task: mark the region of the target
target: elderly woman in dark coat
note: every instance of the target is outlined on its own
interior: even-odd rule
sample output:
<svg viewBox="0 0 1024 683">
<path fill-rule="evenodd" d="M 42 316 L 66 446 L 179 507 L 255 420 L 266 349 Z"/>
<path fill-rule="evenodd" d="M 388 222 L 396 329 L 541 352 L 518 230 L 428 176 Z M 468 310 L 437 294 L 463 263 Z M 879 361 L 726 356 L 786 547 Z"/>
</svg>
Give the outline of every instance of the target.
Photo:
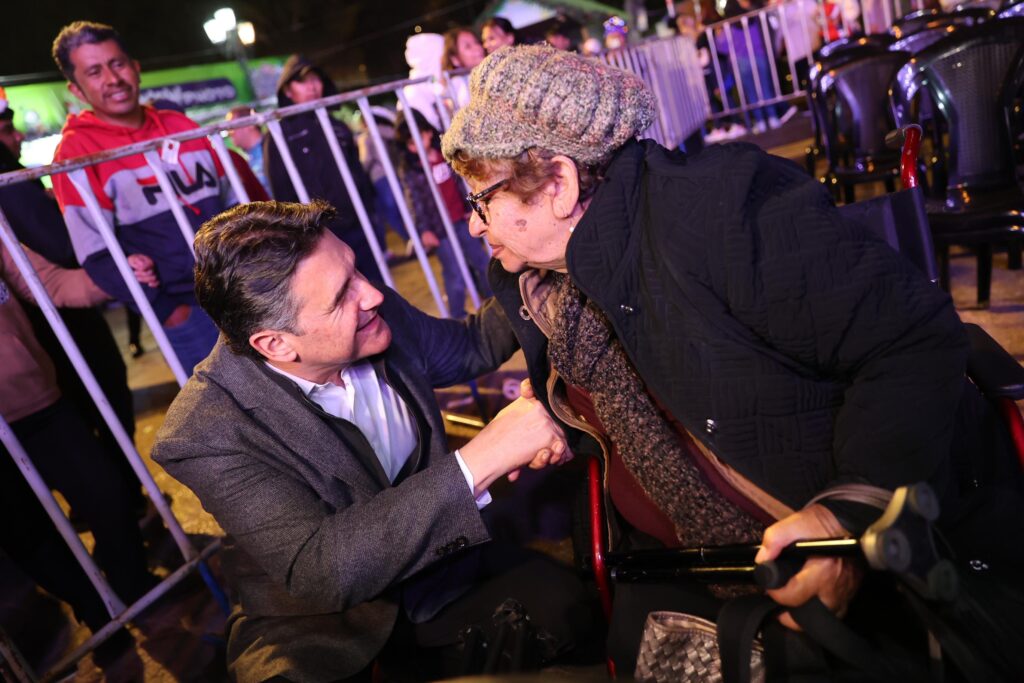
<svg viewBox="0 0 1024 683">
<path fill-rule="evenodd" d="M 956 535 L 966 495 L 996 484 L 988 463 L 966 465 L 973 436 L 958 417 L 976 410 L 981 399 L 964 378 L 968 341 L 950 299 L 889 247 L 862 229 L 844 224 L 824 189 L 795 165 L 745 144 L 715 146 L 692 158 L 637 137 L 655 116 L 655 99 L 637 77 L 573 54 L 533 45 L 506 49 L 489 56 L 471 75 L 471 103 L 457 114 L 443 141 L 444 155 L 471 186 L 472 235 L 486 238 L 502 268 L 491 267 L 492 288 L 515 326 L 528 363 L 533 390 L 565 425 L 575 452 L 596 451 L 606 459 L 606 491 L 622 525 L 609 532 L 615 545 L 691 545 L 761 541 L 760 561 L 773 558 L 791 541 L 860 533 L 879 514 L 875 504 L 900 485 L 928 480 L 939 493 L 946 512 L 942 521 L 968 557 L 1005 553 L 975 534 Z M 631 671 L 644 611 L 655 608 L 713 613 L 715 602 L 698 587 L 675 584 L 648 598 L 618 590 L 615 611 L 624 595 L 645 609 L 621 610 L 634 616 L 613 618 L 611 646 L 621 671 Z M 857 567 L 846 561 L 818 557 L 773 596 L 782 605 L 796 606 L 815 595 L 836 612 L 843 613 L 861 581 Z"/>
</svg>

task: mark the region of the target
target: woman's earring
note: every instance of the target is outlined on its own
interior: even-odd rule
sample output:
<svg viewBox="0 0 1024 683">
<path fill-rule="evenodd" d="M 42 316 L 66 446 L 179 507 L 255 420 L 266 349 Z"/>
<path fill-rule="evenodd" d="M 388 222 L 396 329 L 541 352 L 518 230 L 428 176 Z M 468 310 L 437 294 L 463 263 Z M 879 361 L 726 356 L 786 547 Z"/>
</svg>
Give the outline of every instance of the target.
<svg viewBox="0 0 1024 683">
<path fill-rule="evenodd" d="M 570 225 L 568 229 L 569 233 L 571 234 L 573 233 L 576 226 L 574 225 Z"/>
</svg>

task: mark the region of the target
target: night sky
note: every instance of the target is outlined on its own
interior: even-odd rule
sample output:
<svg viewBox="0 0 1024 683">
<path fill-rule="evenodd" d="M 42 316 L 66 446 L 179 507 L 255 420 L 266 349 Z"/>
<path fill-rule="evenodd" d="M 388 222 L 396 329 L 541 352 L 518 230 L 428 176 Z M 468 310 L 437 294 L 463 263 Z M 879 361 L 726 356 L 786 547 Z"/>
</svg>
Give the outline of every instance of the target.
<svg viewBox="0 0 1024 683">
<path fill-rule="evenodd" d="M 454 25 L 472 23 L 488 4 L 487 0 L 243 0 L 179 1 L 115 0 L 5 0 L 0 25 L 1 54 L 0 85 L 61 79 L 50 57 L 51 42 L 61 27 L 74 20 L 85 19 L 111 24 L 118 29 L 144 70 L 188 65 L 227 59 L 221 48 L 210 45 L 202 26 L 218 7 L 232 6 L 239 21 L 252 21 L 258 38 L 248 51 L 251 57 L 286 55 L 299 50 L 324 65 L 341 87 L 404 76 L 408 72 L 403 57 L 405 39 L 420 25 L 423 31 L 441 32 Z"/>
</svg>

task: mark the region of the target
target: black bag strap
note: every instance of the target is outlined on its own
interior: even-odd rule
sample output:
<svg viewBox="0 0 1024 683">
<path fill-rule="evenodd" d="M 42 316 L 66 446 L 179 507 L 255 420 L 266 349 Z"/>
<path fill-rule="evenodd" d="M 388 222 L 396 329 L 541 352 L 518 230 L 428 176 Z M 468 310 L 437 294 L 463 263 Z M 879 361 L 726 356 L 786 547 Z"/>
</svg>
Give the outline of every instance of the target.
<svg viewBox="0 0 1024 683">
<path fill-rule="evenodd" d="M 927 680 L 926 672 L 909 659 L 904 660 L 884 652 L 856 633 L 825 606 L 818 598 L 814 597 L 804 604 L 789 610 L 792 617 L 808 636 L 824 649 L 855 670 L 862 672 L 873 680 L 884 681 L 908 681 Z"/>
<path fill-rule="evenodd" d="M 755 638 L 765 618 L 779 610 L 780 606 L 767 596 L 761 595 L 750 595 L 736 598 L 725 603 L 719 613 L 716 626 L 723 683 L 751 683 L 751 654 Z"/>
<path fill-rule="evenodd" d="M 1000 674 L 993 665 L 997 662 L 1001 662 L 1000 652 L 989 652 L 990 661 L 979 652 L 979 647 L 986 647 L 986 643 L 976 640 L 973 644 L 967 641 L 943 616 L 940 609 L 936 609 L 918 595 L 909 587 L 901 586 L 901 592 L 910 603 L 915 612 L 938 642 L 949 659 L 959 670 L 965 679 L 971 683 L 989 683 L 1008 679 Z M 949 609 L 954 615 L 954 622 L 961 622 L 976 639 L 984 638 L 984 634 L 997 633 L 999 627 L 985 620 L 985 610 L 974 602 L 969 596 L 961 595 Z"/>
</svg>

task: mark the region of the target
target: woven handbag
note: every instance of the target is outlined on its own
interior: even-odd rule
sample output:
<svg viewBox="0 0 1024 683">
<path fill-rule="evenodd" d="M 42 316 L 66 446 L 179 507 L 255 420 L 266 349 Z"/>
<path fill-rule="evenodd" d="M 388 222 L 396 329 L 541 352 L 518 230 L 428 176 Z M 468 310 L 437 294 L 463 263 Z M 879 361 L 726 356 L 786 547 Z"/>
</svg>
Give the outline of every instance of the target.
<svg viewBox="0 0 1024 683">
<path fill-rule="evenodd" d="M 722 681 L 721 663 L 715 623 L 702 618 L 677 612 L 657 611 L 649 614 L 643 632 L 634 678 L 643 683 L 692 683 L 701 682 L 718 683 Z M 755 641 L 751 650 L 751 680 L 757 683 L 763 683 L 765 679 L 763 648 L 759 642 Z"/>
</svg>

